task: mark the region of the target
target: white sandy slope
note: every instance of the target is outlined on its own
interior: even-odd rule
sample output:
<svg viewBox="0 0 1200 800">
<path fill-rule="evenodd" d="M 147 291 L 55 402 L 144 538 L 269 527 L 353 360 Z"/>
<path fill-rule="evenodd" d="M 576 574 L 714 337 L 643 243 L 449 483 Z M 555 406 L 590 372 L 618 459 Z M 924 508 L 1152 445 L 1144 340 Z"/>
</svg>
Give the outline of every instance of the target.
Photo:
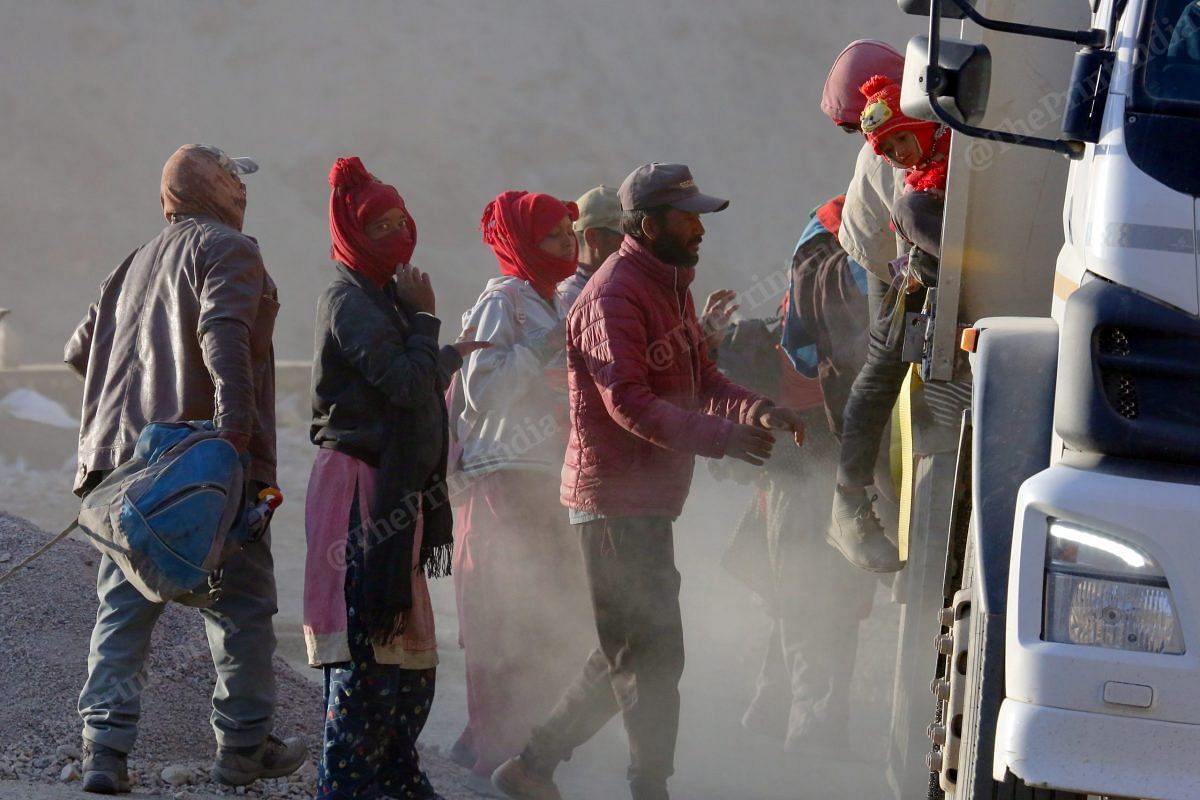
<svg viewBox="0 0 1200 800">
<path fill-rule="evenodd" d="M 703 190 L 732 198 L 731 209 L 711 219 L 697 289 L 747 288 L 787 258 L 809 208 L 846 188 L 858 142 L 836 130 L 818 111 L 821 85 L 834 56 L 851 39 L 874 35 L 900 47 L 921 25 L 887 0 L 661 0 L 652 4 L 627 0 L 475 0 L 323 2 L 312 0 L 38 0 L 0 0 L 0 177 L 0 306 L 11 307 L 12 348 L 23 363 L 54 361 L 106 273 L 162 225 L 157 194 L 160 166 L 178 144 L 199 140 L 258 158 L 263 170 L 250 178 L 247 232 L 258 237 L 284 302 L 275 348 L 283 358 L 310 358 L 313 305 L 328 277 L 327 172 L 333 157 L 353 153 L 405 194 L 421 232 L 415 262 L 435 271 L 442 316 L 451 328 L 496 267 L 475 231 L 484 202 L 508 187 L 541 190 L 572 198 L 599 182 L 618 183 L 635 165 L 652 159 L 689 162 Z"/>
</svg>

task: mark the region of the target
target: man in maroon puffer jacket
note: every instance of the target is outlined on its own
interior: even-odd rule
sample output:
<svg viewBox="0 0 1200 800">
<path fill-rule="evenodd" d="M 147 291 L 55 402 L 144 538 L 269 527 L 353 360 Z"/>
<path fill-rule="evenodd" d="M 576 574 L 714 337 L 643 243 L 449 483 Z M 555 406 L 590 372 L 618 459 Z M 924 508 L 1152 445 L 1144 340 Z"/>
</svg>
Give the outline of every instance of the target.
<svg viewBox="0 0 1200 800">
<path fill-rule="evenodd" d="M 572 427 L 563 471 L 562 498 L 580 534 L 600 644 L 543 726 L 536 729 L 523 753 L 497 769 L 492 782 L 508 796 L 520 800 L 556 800 L 560 795 L 552 780 L 553 769 L 619 711 L 623 714 L 631 751 L 630 781 L 633 800 L 665 800 L 667 779 L 672 773 L 679 718 L 679 682 L 685 660 L 679 602 L 680 575 L 675 566 L 672 526 L 688 494 L 696 455 L 718 458 L 729 456 L 760 466 L 772 453 L 772 428 L 792 431 L 799 444 L 804 433 L 799 415 L 727 380 L 709 358 L 690 292 L 704 230 L 699 214 L 723 210 L 729 202 L 700 193 L 686 165 L 653 163 L 637 168 L 620 187 L 625 240 L 587 284 L 569 314 L 567 335 Z"/>
</svg>

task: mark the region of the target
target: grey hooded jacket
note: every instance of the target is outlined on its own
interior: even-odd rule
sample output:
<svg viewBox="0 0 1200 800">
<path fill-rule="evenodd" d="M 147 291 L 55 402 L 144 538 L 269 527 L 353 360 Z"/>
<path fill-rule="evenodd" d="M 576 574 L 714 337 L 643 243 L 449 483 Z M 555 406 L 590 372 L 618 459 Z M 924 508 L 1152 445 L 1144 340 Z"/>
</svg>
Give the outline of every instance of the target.
<svg viewBox="0 0 1200 800">
<path fill-rule="evenodd" d="M 99 473 L 113 469 L 131 456 L 140 430 L 147 422 L 211 419 L 219 429 L 249 434 L 250 479 L 275 484 L 276 451 L 272 333 L 279 306 L 276 286 L 265 270 L 256 240 L 210 217 L 183 215 L 127 258 L 102 284 L 99 296 L 65 347 L 64 361 L 85 380 L 75 486 L 78 495 L 90 488 Z"/>
</svg>

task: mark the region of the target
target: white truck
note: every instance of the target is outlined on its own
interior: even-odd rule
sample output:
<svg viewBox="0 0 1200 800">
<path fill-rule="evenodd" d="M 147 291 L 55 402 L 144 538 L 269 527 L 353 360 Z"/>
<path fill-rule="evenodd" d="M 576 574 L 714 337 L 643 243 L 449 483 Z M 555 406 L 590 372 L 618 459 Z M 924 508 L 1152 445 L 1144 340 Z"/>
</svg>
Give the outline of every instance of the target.
<svg viewBox="0 0 1200 800">
<path fill-rule="evenodd" d="M 909 42 L 902 106 L 908 114 L 944 121 L 956 130 L 947 191 L 941 274 L 926 316 L 911 320 L 927 391 L 969 374 L 973 394 L 956 448 L 916 446 L 907 467 L 918 472 L 910 495 L 906 608 L 898 670 L 891 781 L 899 798 L 1135 798 L 1200 799 L 1200 265 L 1197 260 L 1197 198 L 1200 194 L 1200 0 L 898 0 L 903 11 L 930 15 L 930 32 Z M 936 657 L 935 701 L 915 697 Z M 909 735 L 924 715 L 932 745 Z M 952 23 L 960 40 L 942 36 Z"/>
</svg>

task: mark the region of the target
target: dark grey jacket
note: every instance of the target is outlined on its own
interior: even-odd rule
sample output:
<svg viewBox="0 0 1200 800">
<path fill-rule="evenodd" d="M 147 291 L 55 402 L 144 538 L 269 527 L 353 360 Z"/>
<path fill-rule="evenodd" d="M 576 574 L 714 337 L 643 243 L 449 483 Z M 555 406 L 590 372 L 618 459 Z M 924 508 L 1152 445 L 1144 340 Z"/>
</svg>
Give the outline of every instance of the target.
<svg viewBox="0 0 1200 800">
<path fill-rule="evenodd" d="M 212 419 L 218 428 L 249 434 L 250 478 L 274 485 L 276 462 L 274 359 L 271 337 L 279 307 L 277 288 L 265 270 L 256 240 L 207 216 L 186 216 L 167 226 L 160 234 L 130 255 L 102 284 L 100 294 L 66 346 L 63 359 L 85 380 L 75 491 L 81 494 L 93 474 L 113 469 L 131 456 L 139 433 L 147 422 Z"/>
<path fill-rule="evenodd" d="M 446 445 L 446 415 L 443 396 L 452 375 L 463 363 L 453 346 L 438 348 L 440 321 L 432 315 L 413 312 L 398 301 L 391 283 L 383 291 L 365 278 L 338 263 L 334 280 L 318 300 L 311 391 L 313 418 L 310 436 L 315 444 L 344 452 L 377 467 L 389 435 L 405 437 L 409 456 L 433 473 Z"/>
</svg>

